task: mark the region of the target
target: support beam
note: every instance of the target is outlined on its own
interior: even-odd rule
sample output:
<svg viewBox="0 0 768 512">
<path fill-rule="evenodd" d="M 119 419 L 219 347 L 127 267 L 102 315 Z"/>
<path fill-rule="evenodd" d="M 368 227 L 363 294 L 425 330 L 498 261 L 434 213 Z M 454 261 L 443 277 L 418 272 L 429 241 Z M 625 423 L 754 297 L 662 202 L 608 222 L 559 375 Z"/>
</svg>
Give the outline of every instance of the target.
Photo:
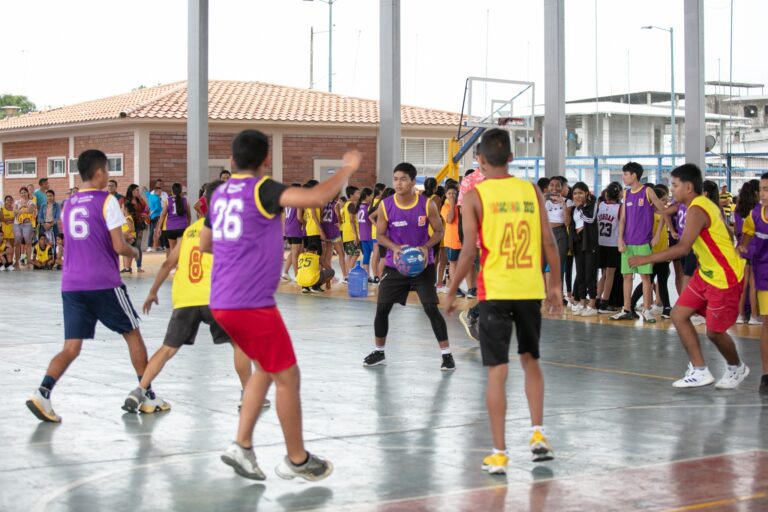
<svg viewBox="0 0 768 512">
<path fill-rule="evenodd" d="M 565 162 L 566 148 L 565 133 L 566 129 L 565 116 L 565 43 L 564 20 L 564 0 L 544 0 L 544 43 L 545 65 L 545 103 L 544 136 L 545 176 L 565 175 Z"/>
<path fill-rule="evenodd" d="M 391 171 L 400 159 L 401 119 L 400 37 L 400 0 L 380 0 L 380 122 L 378 152 L 377 181 L 387 183 L 391 181 Z"/>
<path fill-rule="evenodd" d="M 685 90 L 685 152 L 686 162 L 697 164 L 704 172 L 705 166 L 705 149 L 704 144 L 705 132 L 704 53 L 704 0 L 685 0 L 684 6 Z"/>
<path fill-rule="evenodd" d="M 208 125 L 208 0 L 188 0 L 188 86 L 187 90 L 188 100 L 187 143 L 187 190 L 190 198 L 195 198 L 201 184 L 207 181 L 208 175 L 209 134 Z"/>
</svg>

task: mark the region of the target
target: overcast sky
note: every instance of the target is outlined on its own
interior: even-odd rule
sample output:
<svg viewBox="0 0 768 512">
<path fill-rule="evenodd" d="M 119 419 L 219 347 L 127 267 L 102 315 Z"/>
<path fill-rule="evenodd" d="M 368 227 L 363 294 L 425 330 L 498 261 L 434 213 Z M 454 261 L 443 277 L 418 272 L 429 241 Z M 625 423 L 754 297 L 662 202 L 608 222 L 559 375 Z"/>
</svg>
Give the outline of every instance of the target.
<svg viewBox="0 0 768 512">
<path fill-rule="evenodd" d="M 64 105 L 130 91 L 141 84 L 147 86 L 186 79 L 187 0 L 28 0 L 3 3 L 0 36 L 0 93 L 26 94 L 39 108 Z M 401 0 L 402 64 L 402 102 L 408 104 L 460 111 L 465 77 L 472 75 L 536 82 L 537 104 L 543 101 L 543 0 Z M 684 91 L 683 0 L 566 0 L 566 98 L 571 99 L 595 96 L 595 57 L 599 95 L 651 89 L 669 91 L 669 37 L 665 32 L 640 30 L 643 24 L 675 28 L 676 90 Z M 328 5 L 316 0 L 210 0 L 210 79 L 254 80 L 301 87 L 309 87 L 309 36 L 312 25 L 318 31 L 327 31 Z M 378 0 L 336 0 L 334 7 L 334 93 L 371 98 L 378 98 Z M 762 59 L 764 26 L 768 13 L 768 0 L 734 0 L 733 73 L 734 81 L 768 83 L 768 68 Z M 729 79 L 729 44 L 730 0 L 705 0 L 706 79 Z M 327 32 L 315 35 L 315 88 L 327 91 Z M 594 28 L 597 13 L 597 54 Z"/>
</svg>

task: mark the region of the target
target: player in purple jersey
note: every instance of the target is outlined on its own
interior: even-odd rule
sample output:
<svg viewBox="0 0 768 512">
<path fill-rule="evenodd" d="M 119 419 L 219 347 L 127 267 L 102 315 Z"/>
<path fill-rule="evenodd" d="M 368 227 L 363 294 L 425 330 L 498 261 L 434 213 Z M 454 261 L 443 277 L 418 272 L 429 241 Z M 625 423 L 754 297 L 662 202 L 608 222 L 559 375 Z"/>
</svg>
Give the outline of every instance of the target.
<svg viewBox="0 0 768 512">
<path fill-rule="evenodd" d="M 131 360 L 140 381 L 147 364 L 147 352 L 138 325 L 138 316 L 131 303 L 119 273 L 118 256 L 138 257 L 137 250 L 125 241 L 122 231 L 124 217 L 116 198 L 105 190 L 109 177 L 109 164 L 106 155 L 98 150 L 87 150 L 79 155 L 77 166 L 83 183 L 77 193 L 72 195 L 63 207 L 62 222 L 67 252 L 63 267 L 62 282 L 65 340 L 63 350 L 52 359 L 40 386 L 26 403 L 31 412 L 42 421 L 60 422 L 61 418 L 53 411 L 50 396 L 54 386 L 81 351 L 83 339 L 93 339 L 97 321 L 123 336 L 128 345 Z M 164 401 L 155 395 L 151 389 L 147 389 L 142 403 L 163 408 Z"/>
<path fill-rule="evenodd" d="M 187 200 L 182 194 L 182 185 L 179 183 L 173 183 L 172 188 L 172 193 L 164 207 L 161 214 L 159 227 L 163 227 L 163 233 L 168 241 L 171 251 L 174 249 L 178 239 L 182 237 L 184 230 L 189 226 L 191 218 Z"/>
<path fill-rule="evenodd" d="M 455 370 L 455 363 L 450 350 L 446 323 L 438 308 L 439 301 L 435 285 L 436 273 L 433 247 L 440 243 L 444 230 L 436 205 L 424 196 L 416 193 L 415 188 L 417 171 L 411 163 L 399 163 L 393 171 L 393 187 L 396 193 L 382 201 L 376 227 L 378 243 L 387 248 L 386 265 L 379 284 L 376 315 L 374 321 L 375 343 L 374 350 L 362 361 L 365 367 L 380 365 L 386 363 L 384 350 L 389 326 L 388 317 L 395 303 L 405 305 L 410 289 L 415 289 L 428 317 L 442 353 L 441 371 Z M 402 251 L 409 247 L 419 248 L 428 264 L 422 273 L 414 277 L 403 275 L 395 267 Z M 428 227 L 432 227 L 433 233 L 429 235 Z"/>
<path fill-rule="evenodd" d="M 325 205 L 322 211 L 321 224 L 321 228 L 325 236 L 323 243 L 323 251 L 321 261 L 322 268 L 327 269 L 332 269 L 332 260 L 334 252 L 337 254 L 342 276 L 346 276 L 348 272 L 345 259 L 340 228 L 340 222 L 338 213 L 339 191 L 332 200 Z M 330 282 L 326 285 L 330 290 Z"/>
<path fill-rule="evenodd" d="M 298 477 L 313 481 L 327 478 L 334 468 L 330 462 L 307 451 L 303 442 L 299 371 L 290 338 L 276 305 L 274 295 L 279 282 L 283 255 L 282 231 L 280 214 L 284 208 L 320 208 L 335 195 L 359 167 L 361 156 L 356 150 L 343 155 L 342 167 L 329 179 L 311 188 L 286 186 L 265 176 L 268 159 L 269 145 L 267 136 L 255 130 L 245 130 L 236 136 L 232 145 L 233 163 L 237 169 L 228 182 L 217 189 L 212 197 L 208 217 L 200 234 L 201 250 L 214 254 L 211 276 L 210 309 L 216 321 L 255 364 L 256 369 L 249 379 L 244 391 L 236 441 L 222 454 L 222 460 L 243 477 L 258 480 L 266 478 L 257 463 L 252 444 L 253 431 L 265 396 L 273 381 L 276 386 L 276 407 L 286 444 L 287 455 L 274 471 L 282 478 L 291 479 Z"/>
<path fill-rule="evenodd" d="M 291 281 L 289 271 L 292 266 L 294 270 L 294 277 L 298 275 L 298 258 L 303 248 L 305 234 L 303 222 L 303 214 L 302 209 L 288 207 L 284 209 L 284 238 L 290 246 L 291 255 L 287 258 L 283 269 L 282 278 L 283 281 Z M 292 183 L 291 187 L 301 187 L 301 183 Z"/>
</svg>

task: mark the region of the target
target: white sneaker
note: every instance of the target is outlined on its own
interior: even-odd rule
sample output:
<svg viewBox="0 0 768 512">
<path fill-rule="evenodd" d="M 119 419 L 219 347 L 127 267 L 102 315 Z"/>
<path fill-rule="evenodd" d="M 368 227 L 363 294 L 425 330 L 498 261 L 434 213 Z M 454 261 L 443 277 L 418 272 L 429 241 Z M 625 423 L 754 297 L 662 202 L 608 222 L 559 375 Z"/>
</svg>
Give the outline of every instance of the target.
<svg viewBox="0 0 768 512">
<path fill-rule="evenodd" d="M 139 406 L 139 411 L 146 414 L 152 414 L 158 412 L 163 412 L 171 410 L 171 405 L 167 402 L 155 394 L 154 390 L 149 390 L 144 393 L 144 400 Z"/>
<path fill-rule="evenodd" d="M 15 271 L 15 268 L 13 266 L 10 266 L 5 269 L 9 272 L 11 272 Z"/>
<path fill-rule="evenodd" d="M 700 315 L 696 314 L 695 314 L 690 319 L 694 326 L 697 326 L 702 325 L 706 323 L 706 318 Z"/>
<path fill-rule="evenodd" d="M 584 308 L 581 304 L 575 304 L 571 307 L 571 311 L 574 316 L 580 316 Z"/>
<path fill-rule="evenodd" d="M 49 422 L 60 423 L 62 418 L 53 411 L 50 399 L 43 396 L 38 387 L 31 397 L 26 401 L 26 405 L 35 416 L 42 421 Z"/>
<path fill-rule="evenodd" d="M 153 248 L 152 247 L 148 247 L 145 252 L 149 253 L 153 252 Z"/>
<path fill-rule="evenodd" d="M 762 325 L 763 322 L 761 317 L 756 316 L 752 315 L 749 320 L 748 325 Z"/>
<path fill-rule="evenodd" d="M 664 308 L 662 306 L 655 304 L 651 307 L 651 311 L 654 315 L 658 315 L 662 313 Z"/>
<path fill-rule="evenodd" d="M 644 322 L 654 324 L 652 323 L 656 323 L 656 319 L 652 312 L 652 310 L 648 309 L 647 309 L 643 311 L 643 318 Z"/>
<path fill-rule="evenodd" d="M 599 314 L 598 313 L 597 309 L 592 308 L 588 306 L 582 310 L 580 316 L 585 317 L 597 316 Z"/>
<path fill-rule="evenodd" d="M 695 369 L 691 363 L 689 363 L 688 368 L 683 378 L 674 382 L 672 387 L 681 388 L 700 387 L 712 384 L 715 380 L 708 368 L 700 370 Z"/>
<path fill-rule="evenodd" d="M 289 274 L 285 273 L 283 273 L 281 277 L 282 280 L 287 282 L 291 281 Z"/>
<path fill-rule="evenodd" d="M 722 377 L 715 385 L 716 388 L 721 389 L 734 389 L 749 375 L 750 371 L 748 367 L 742 362 L 740 365 L 732 369 L 728 368 Z"/>
<path fill-rule="evenodd" d="M 746 324 L 747 322 L 743 315 L 739 314 L 737 320 L 736 319 L 736 324 Z"/>
<path fill-rule="evenodd" d="M 447 294 L 448 290 L 448 288 L 444 286 L 442 287 L 438 287 L 437 289 L 437 293 L 442 294 Z"/>
<path fill-rule="evenodd" d="M 242 448 L 238 444 L 233 442 L 230 445 L 221 456 L 222 461 L 233 468 L 237 474 L 243 477 L 255 480 L 265 480 L 266 476 L 258 466 L 255 454 L 252 448 L 247 450 Z"/>
</svg>

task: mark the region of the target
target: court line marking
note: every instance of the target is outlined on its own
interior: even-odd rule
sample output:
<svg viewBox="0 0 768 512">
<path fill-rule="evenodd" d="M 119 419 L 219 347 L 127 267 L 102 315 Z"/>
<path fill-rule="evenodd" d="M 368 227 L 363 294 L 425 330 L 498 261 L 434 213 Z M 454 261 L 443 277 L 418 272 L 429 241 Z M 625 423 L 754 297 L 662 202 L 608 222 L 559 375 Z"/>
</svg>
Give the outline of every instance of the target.
<svg viewBox="0 0 768 512">
<path fill-rule="evenodd" d="M 540 360 L 541 365 L 542 364 L 567 368 L 583 369 L 597 372 L 608 373 L 627 376 L 640 377 L 659 380 L 672 381 L 678 380 L 677 378 L 651 374 L 629 371 L 595 367 L 569 363 L 564 363 Z"/>
<path fill-rule="evenodd" d="M 718 506 L 728 505 L 732 505 L 748 501 L 757 500 L 768 498 L 768 493 L 764 492 L 751 495 L 713 501 L 670 509 L 667 509 L 663 512 L 682 512 L 694 510 L 698 510 L 710 508 Z"/>
<path fill-rule="evenodd" d="M 515 482 L 511 484 L 492 485 L 420 496 L 380 501 L 375 503 L 376 507 L 393 504 L 404 503 L 415 501 L 425 501 L 429 499 L 446 497 L 481 491 L 487 491 L 502 488 L 509 489 L 524 486 L 530 487 L 539 483 L 557 481 L 562 481 L 579 478 L 606 475 L 623 470 L 646 469 L 665 466 L 673 464 L 690 462 L 728 456 L 736 456 L 754 453 L 768 453 L 768 450 L 755 449 L 735 452 L 689 458 L 635 466 L 621 466 L 608 471 L 589 472 L 581 474 L 539 479 L 531 482 Z M 359 504 L 337 507 L 326 506 L 318 510 L 355 511 L 370 510 L 370 504 Z"/>
</svg>

